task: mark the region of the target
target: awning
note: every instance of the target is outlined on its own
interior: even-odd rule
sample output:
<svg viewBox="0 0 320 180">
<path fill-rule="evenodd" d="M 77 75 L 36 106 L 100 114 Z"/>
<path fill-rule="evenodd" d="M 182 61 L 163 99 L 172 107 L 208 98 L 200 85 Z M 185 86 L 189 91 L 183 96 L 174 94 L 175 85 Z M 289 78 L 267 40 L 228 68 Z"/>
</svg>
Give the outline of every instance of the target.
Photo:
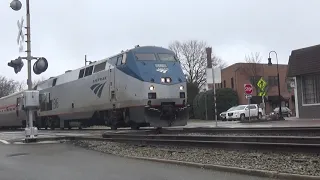
<svg viewBox="0 0 320 180">
<path fill-rule="evenodd" d="M 260 96 L 252 96 L 251 101 L 252 104 L 258 104 L 262 103 L 262 97 Z M 266 97 L 264 97 L 264 101 L 267 102 L 268 101 Z"/>
<path fill-rule="evenodd" d="M 268 96 L 268 98 L 267 98 L 269 102 L 279 102 L 279 97 L 277 96 Z M 288 98 L 283 98 L 285 97 L 281 96 L 280 95 L 281 101 L 288 101 Z"/>
</svg>

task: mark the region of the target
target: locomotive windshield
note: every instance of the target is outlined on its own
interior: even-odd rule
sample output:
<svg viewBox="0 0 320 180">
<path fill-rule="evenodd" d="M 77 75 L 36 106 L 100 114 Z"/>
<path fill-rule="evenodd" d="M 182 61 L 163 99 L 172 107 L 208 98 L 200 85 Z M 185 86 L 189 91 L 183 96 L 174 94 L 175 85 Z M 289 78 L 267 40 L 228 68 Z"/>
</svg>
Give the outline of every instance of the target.
<svg viewBox="0 0 320 180">
<path fill-rule="evenodd" d="M 160 53 L 158 54 L 160 61 L 177 61 L 177 60 L 174 54 L 165 54 L 161 53 L 160 55 Z"/>
<path fill-rule="evenodd" d="M 142 60 L 155 61 L 156 59 L 156 58 L 155 54 L 145 53 L 136 53 L 135 55 L 137 60 Z"/>
<path fill-rule="evenodd" d="M 159 53 L 157 54 L 159 58 L 159 59 L 157 58 L 155 54 L 151 53 L 136 53 L 135 56 L 137 60 L 146 61 L 153 61 L 157 60 L 164 61 L 177 61 L 177 59 L 175 55 L 173 54 Z"/>
</svg>

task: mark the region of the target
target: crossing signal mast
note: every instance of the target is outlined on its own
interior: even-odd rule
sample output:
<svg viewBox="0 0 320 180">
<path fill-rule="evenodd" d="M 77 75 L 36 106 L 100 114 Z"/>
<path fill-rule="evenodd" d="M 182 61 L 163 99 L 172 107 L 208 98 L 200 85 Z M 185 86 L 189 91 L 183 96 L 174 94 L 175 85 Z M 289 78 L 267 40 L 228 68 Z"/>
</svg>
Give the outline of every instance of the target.
<svg viewBox="0 0 320 180">
<path fill-rule="evenodd" d="M 28 90 L 23 92 L 23 100 L 24 106 L 27 112 L 27 121 L 25 130 L 26 136 L 25 142 L 32 142 L 36 140 L 37 134 L 37 128 L 33 126 L 34 116 L 33 112 L 39 107 L 39 92 L 32 89 L 31 63 L 32 60 L 36 60 L 33 66 L 34 73 L 38 75 L 46 71 L 48 67 L 48 61 L 43 57 L 33 57 L 31 54 L 31 45 L 30 22 L 30 11 L 29 4 L 30 6 L 29 0 L 26 0 L 26 18 L 27 26 L 25 27 L 27 31 L 26 35 L 28 39 L 24 42 L 27 42 L 27 57 L 19 57 L 15 60 L 11 60 L 8 64 L 8 66 L 14 68 L 14 71 L 16 74 L 20 72 L 24 64 L 22 60 L 23 59 L 27 60 L 28 64 L 28 78 L 27 82 L 28 86 Z M 22 44 L 24 40 L 24 35 L 22 31 L 23 25 L 23 18 L 20 24 L 19 20 L 18 23 L 19 31 L 17 40 L 20 45 L 20 51 L 24 50 Z M 11 0 L 10 7 L 15 11 L 19 11 L 22 7 L 22 3 L 18 0 Z"/>
</svg>

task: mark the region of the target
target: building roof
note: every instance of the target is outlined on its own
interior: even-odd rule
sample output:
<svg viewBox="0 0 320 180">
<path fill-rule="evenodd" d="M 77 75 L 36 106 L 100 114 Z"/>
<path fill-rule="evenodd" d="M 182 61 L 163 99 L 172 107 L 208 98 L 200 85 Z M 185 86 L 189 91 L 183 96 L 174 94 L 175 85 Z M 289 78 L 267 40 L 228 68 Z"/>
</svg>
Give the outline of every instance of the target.
<svg viewBox="0 0 320 180">
<path fill-rule="evenodd" d="M 264 67 L 268 67 L 270 66 L 266 63 L 253 63 L 239 62 L 240 63 L 235 63 L 224 68 L 223 67 L 222 71 L 232 68 L 231 69 L 233 68 L 235 70 L 242 67 L 249 66 L 252 64 L 256 64 L 261 67 L 261 66 Z M 289 66 L 286 64 L 278 64 L 280 68 L 281 67 L 284 66 Z"/>
<path fill-rule="evenodd" d="M 312 46 L 300 49 L 293 50 L 290 55 L 288 65 L 289 65 L 288 69 L 288 73 L 287 76 L 290 77 L 298 76 L 300 75 L 314 73 L 320 72 L 320 61 L 319 63 L 320 57 L 320 45 L 314 45 L 316 46 Z"/>
</svg>

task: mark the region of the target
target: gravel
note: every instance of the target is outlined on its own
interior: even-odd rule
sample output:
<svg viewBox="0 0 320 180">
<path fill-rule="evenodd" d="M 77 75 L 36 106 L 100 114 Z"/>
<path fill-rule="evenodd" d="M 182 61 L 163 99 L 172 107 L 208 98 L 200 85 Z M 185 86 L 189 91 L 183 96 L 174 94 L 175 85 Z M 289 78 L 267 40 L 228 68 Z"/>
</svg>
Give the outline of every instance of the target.
<svg viewBox="0 0 320 180">
<path fill-rule="evenodd" d="M 276 152 L 257 150 L 236 150 L 212 148 L 181 147 L 156 145 L 139 145 L 135 144 L 111 142 L 91 141 L 82 140 L 80 141 L 69 141 L 74 145 L 106 153 L 122 156 L 145 157 L 175 160 L 208 164 L 221 165 L 251 169 L 267 170 L 287 173 L 307 175 L 320 176 L 320 153 L 302 153 L 284 152 L 274 151 Z"/>
</svg>

